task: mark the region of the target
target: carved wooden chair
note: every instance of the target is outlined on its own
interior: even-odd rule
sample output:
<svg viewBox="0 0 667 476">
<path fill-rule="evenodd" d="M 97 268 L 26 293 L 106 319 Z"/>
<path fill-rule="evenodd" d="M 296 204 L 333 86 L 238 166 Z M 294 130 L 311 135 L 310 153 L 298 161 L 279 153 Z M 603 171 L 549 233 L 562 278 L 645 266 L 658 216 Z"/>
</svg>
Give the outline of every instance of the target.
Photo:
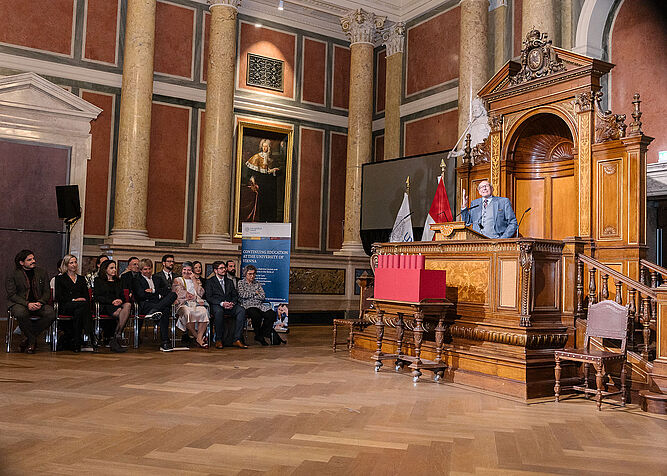
<svg viewBox="0 0 667 476">
<path fill-rule="evenodd" d="M 554 389 L 556 402 L 559 401 L 561 390 L 570 389 L 583 392 L 587 399 L 590 394 L 595 394 L 598 410 L 601 410 L 602 398 L 610 396 L 620 394 L 622 406 L 626 404 L 626 376 L 627 370 L 626 351 L 629 317 L 628 308 L 610 300 L 606 300 L 589 306 L 586 332 L 583 349 L 563 349 L 554 351 L 555 363 L 555 384 Z M 561 387 L 560 383 L 561 369 L 560 363 L 562 359 L 583 363 L 584 371 L 584 384 L 567 387 Z M 620 391 L 611 392 L 607 391 L 605 380 L 609 367 L 617 364 L 621 366 L 620 379 L 621 387 Z M 615 339 L 621 342 L 619 352 L 605 351 L 591 348 L 591 338 L 608 339 Z M 591 363 L 596 371 L 596 390 L 588 387 L 588 370 Z"/>
<path fill-rule="evenodd" d="M 369 307 L 369 302 L 366 300 L 373 295 L 373 277 L 364 272 L 357 280 L 357 283 L 360 287 L 360 295 L 359 318 L 339 319 L 333 319 L 333 341 L 332 346 L 334 354 L 337 350 L 338 342 L 338 326 L 346 328 L 346 344 L 348 351 L 351 351 L 353 344 L 353 334 L 355 330 L 362 331 L 372 323 L 365 319 L 365 314 Z"/>
</svg>

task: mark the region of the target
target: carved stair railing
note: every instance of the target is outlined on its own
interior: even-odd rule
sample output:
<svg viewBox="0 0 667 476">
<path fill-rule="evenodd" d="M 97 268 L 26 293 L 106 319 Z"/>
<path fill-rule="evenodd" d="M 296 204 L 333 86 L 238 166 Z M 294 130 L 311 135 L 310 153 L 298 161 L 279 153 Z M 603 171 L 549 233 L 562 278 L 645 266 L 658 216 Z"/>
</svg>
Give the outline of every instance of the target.
<svg viewBox="0 0 667 476">
<path fill-rule="evenodd" d="M 650 332 L 656 329 L 656 314 L 657 292 L 643 282 L 638 282 L 586 255 L 577 254 L 577 316 L 585 317 L 586 304 L 592 304 L 609 298 L 609 278 L 613 278 L 615 290 L 615 301 L 620 304 L 629 306 L 631 318 L 630 338 L 628 348 L 640 354 L 641 358 L 648 362 L 655 359 L 655 332 Z M 586 265 L 588 272 L 588 288 L 586 294 L 584 283 L 584 269 Z M 596 274 L 599 273 L 601 285 L 598 291 Z M 627 302 L 624 302 L 624 296 L 627 296 Z M 667 270 L 663 269 L 666 276 Z"/>
</svg>

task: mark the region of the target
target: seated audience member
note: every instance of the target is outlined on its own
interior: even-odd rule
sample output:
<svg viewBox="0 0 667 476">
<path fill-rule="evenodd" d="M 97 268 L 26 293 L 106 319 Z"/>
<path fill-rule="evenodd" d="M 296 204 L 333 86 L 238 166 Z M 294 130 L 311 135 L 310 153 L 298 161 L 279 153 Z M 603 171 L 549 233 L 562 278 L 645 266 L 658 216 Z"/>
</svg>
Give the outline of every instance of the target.
<svg viewBox="0 0 667 476">
<path fill-rule="evenodd" d="M 43 269 L 36 267 L 36 262 L 34 254 L 31 250 L 23 249 L 15 257 L 15 270 L 9 273 L 5 283 L 10 309 L 17 321 L 24 338 L 20 346 L 20 351 L 35 354 L 37 339 L 51 324 L 55 318 L 54 308 L 48 304 L 50 297 L 50 290 L 47 275 Z M 31 316 L 39 318 L 32 321 Z"/>
<path fill-rule="evenodd" d="M 128 264 L 127 268 L 120 276 L 120 281 L 123 289 L 129 290 L 130 295 L 132 292 L 134 279 L 139 276 L 140 272 L 139 258 L 133 256 L 128 259 Z"/>
<path fill-rule="evenodd" d="M 109 259 L 107 255 L 102 254 L 98 256 L 97 255 L 95 265 L 95 270 L 90 272 L 86 274 L 85 278 L 87 283 L 88 288 L 94 288 L 94 279 L 98 276 L 101 263 Z"/>
<path fill-rule="evenodd" d="M 238 289 L 238 284 L 241 279 L 240 278 L 236 276 L 236 264 L 234 260 L 227 260 L 226 264 L 227 268 L 227 277 L 231 279 L 233 282 L 236 288 Z"/>
<path fill-rule="evenodd" d="M 204 276 L 203 267 L 202 263 L 199 261 L 194 261 L 192 262 L 193 266 L 193 274 L 198 280 L 199 278 L 200 283 L 205 290 L 205 287 L 206 277 Z"/>
<path fill-rule="evenodd" d="M 173 348 L 169 339 L 169 316 L 171 313 L 171 306 L 175 301 L 177 296 L 173 291 L 169 291 L 166 295 L 160 295 L 156 287 L 152 274 L 153 268 L 153 262 L 149 259 L 142 259 L 140 262 L 140 274 L 134 281 L 133 296 L 139 308 L 139 314 L 144 315 L 148 319 L 159 320 L 160 335 L 161 341 L 160 350 L 166 352 L 172 351 Z"/>
<path fill-rule="evenodd" d="M 233 281 L 226 276 L 227 271 L 225 262 L 216 260 L 213 264 L 214 272 L 214 276 L 207 280 L 206 289 L 206 296 L 211 308 L 211 313 L 215 329 L 215 347 L 220 350 L 226 345 L 230 345 L 241 348 L 247 348 L 242 339 L 242 335 L 245 322 L 245 309 L 239 303 L 238 293 L 234 285 Z M 233 330 L 225 339 L 223 322 L 225 317 L 233 318 Z"/>
<path fill-rule="evenodd" d="M 100 314 L 113 316 L 116 320 L 116 326 L 109 344 L 112 352 L 124 352 L 128 350 L 121 345 L 123 330 L 130 315 L 131 309 L 131 303 L 125 301 L 125 296 L 121 282 L 117 275 L 117 263 L 113 260 L 107 260 L 101 265 L 99 274 L 94 283 L 94 298 L 100 305 Z"/>
<path fill-rule="evenodd" d="M 180 275 L 176 273 L 173 270 L 175 263 L 175 259 L 173 254 L 166 254 L 161 258 L 162 266 L 162 270 L 153 275 L 153 279 L 156 286 L 156 289 L 161 296 L 164 296 L 171 292 L 174 279 Z"/>
<path fill-rule="evenodd" d="M 256 281 L 256 267 L 252 265 L 248 265 L 245 269 L 245 278 L 238 283 L 238 293 L 241 305 L 245 308 L 247 316 L 251 319 L 253 328 L 255 333 L 255 340 L 259 342 L 263 345 L 269 345 L 267 339 L 271 338 L 273 332 L 274 343 L 279 344 L 284 341 L 275 332 L 273 325 L 277 318 L 277 314 L 272 308 L 271 304 L 265 301 L 265 292 L 260 283 Z"/>
<path fill-rule="evenodd" d="M 77 273 L 78 269 L 77 257 L 67 254 L 62 260 L 61 269 L 61 274 L 56 277 L 55 288 L 55 299 L 59 304 L 59 314 L 72 315 L 70 334 L 66 331 L 62 340 L 64 347 L 68 348 L 77 354 L 81 349 L 81 332 L 82 328 L 89 337 L 93 350 L 97 350 L 97 340 L 93 328 L 93 323 L 89 300 L 89 293 L 85 278 Z"/>
<path fill-rule="evenodd" d="M 206 303 L 202 298 L 204 291 L 198 279 L 192 275 L 192 262 L 184 262 L 182 266 L 182 276 L 174 279 L 173 290 L 177 294 L 176 311 L 178 318 L 177 326 L 182 330 L 186 332 L 190 332 L 200 347 L 207 348 L 208 346 L 204 339 L 204 335 L 207 329 L 209 322 L 209 315 Z"/>
</svg>

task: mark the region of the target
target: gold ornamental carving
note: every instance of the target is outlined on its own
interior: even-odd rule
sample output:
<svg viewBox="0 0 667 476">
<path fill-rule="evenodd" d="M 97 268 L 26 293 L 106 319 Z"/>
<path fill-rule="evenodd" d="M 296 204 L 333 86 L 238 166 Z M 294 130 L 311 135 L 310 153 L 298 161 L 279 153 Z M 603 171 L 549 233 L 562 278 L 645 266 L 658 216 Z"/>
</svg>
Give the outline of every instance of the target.
<svg viewBox="0 0 667 476">
<path fill-rule="evenodd" d="M 612 226 L 606 226 L 603 230 L 603 236 L 616 236 L 618 233 L 616 228 Z"/>
<path fill-rule="evenodd" d="M 579 161 L 579 203 L 580 207 L 579 226 L 579 232 L 580 236 L 590 236 L 591 230 L 590 215 L 591 185 L 591 149 L 590 112 L 583 112 L 578 115 L 579 129 L 578 159 Z"/>
<path fill-rule="evenodd" d="M 534 259 L 533 254 L 534 243 L 530 242 L 520 242 L 519 245 L 520 250 L 519 261 L 521 269 L 521 313 L 520 326 L 525 327 L 531 327 L 530 312 L 530 300 L 532 289 L 532 279 Z"/>
<path fill-rule="evenodd" d="M 501 148 L 500 133 L 493 133 L 491 137 L 491 180 L 493 188 L 499 192 L 497 193 L 501 193 L 500 186 L 500 166 Z"/>
</svg>

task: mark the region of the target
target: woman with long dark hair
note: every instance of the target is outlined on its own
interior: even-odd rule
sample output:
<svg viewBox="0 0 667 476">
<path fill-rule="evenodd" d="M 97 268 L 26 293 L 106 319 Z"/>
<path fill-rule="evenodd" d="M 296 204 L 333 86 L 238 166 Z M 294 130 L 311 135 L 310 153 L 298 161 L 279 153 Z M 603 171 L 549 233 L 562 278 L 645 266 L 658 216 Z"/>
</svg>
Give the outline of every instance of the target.
<svg viewBox="0 0 667 476">
<path fill-rule="evenodd" d="M 131 303 L 125 301 L 124 291 L 117 273 L 117 265 L 115 260 L 108 260 L 101 263 L 99 274 L 94 283 L 94 298 L 101 305 L 100 314 L 105 314 L 113 316 L 116 320 L 116 325 L 114 334 L 109 343 L 111 352 L 124 352 L 128 350 L 121 345 L 121 340 L 122 332 L 129 317 L 131 309 Z"/>
</svg>

